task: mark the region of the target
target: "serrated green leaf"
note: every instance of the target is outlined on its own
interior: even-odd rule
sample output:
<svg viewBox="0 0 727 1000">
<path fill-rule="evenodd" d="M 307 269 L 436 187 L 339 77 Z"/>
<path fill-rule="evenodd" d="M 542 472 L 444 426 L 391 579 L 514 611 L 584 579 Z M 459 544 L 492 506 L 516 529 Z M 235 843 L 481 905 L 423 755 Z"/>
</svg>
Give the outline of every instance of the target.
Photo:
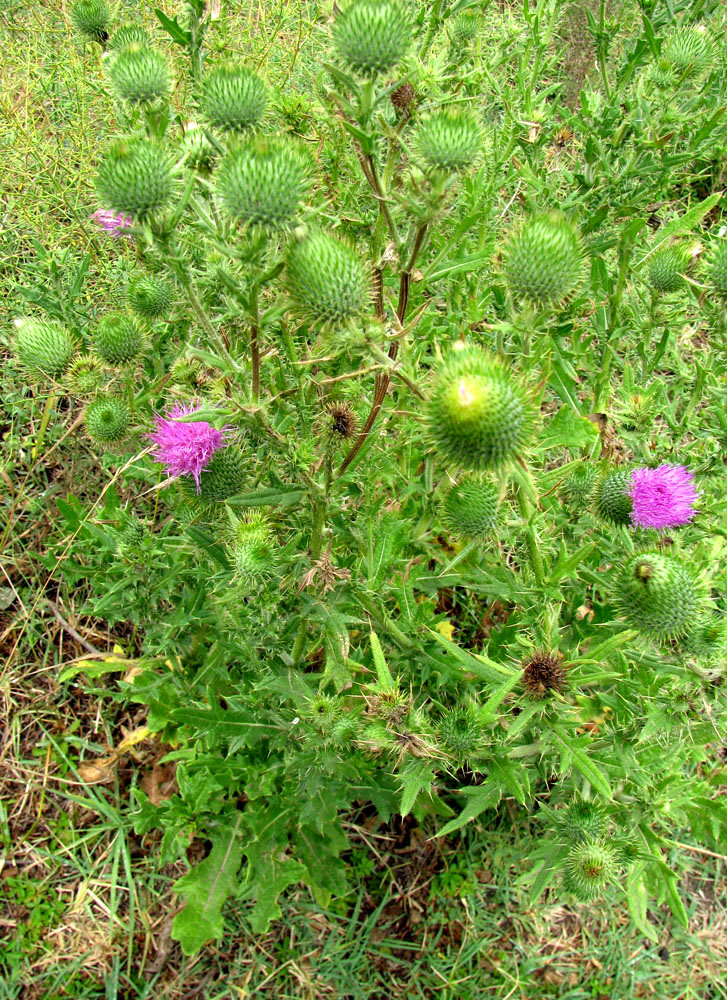
<svg viewBox="0 0 727 1000">
<path fill-rule="evenodd" d="M 634 866 L 627 877 L 626 891 L 629 910 L 634 923 L 640 932 L 653 942 L 658 943 L 658 935 L 653 925 L 649 923 L 647 916 L 648 904 L 648 892 L 643 880 L 643 864 L 639 863 Z"/>
<path fill-rule="evenodd" d="M 539 446 L 545 450 L 556 448 L 570 448 L 574 449 L 591 448 L 599 436 L 599 430 L 595 423 L 581 415 L 570 406 L 564 405 L 559 408 L 554 418 L 547 423 L 542 436 L 539 440 Z"/>
<path fill-rule="evenodd" d="M 489 781 L 480 786 L 463 788 L 462 792 L 469 800 L 467 805 L 457 817 L 449 822 L 437 832 L 437 837 L 444 837 L 461 828 L 480 814 L 486 809 L 495 806 L 501 797 L 500 789 L 493 783 Z"/>
<path fill-rule="evenodd" d="M 398 774 L 402 787 L 402 798 L 400 808 L 400 813 L 402 817 L 407 815 L 413 807 L 420 792 L 424 790 L 430 790 L 437 774 L 430 763 L 424 760 L 416 760 L 409 765 L 406 770 Z"/>
<path fill-rule="evenodd" d="M 250 916 L 251 930 L 257 934 L 266 933 L 272 921 L 279 918 L 282 914 L 278 901 L 280 894 L 291 885 L 303 879 L 306 873 L 306 865 L 290 857 L 272 857 L 261 876 L 254 884 L 256 891 L 256 901 Z"/>
</svg>

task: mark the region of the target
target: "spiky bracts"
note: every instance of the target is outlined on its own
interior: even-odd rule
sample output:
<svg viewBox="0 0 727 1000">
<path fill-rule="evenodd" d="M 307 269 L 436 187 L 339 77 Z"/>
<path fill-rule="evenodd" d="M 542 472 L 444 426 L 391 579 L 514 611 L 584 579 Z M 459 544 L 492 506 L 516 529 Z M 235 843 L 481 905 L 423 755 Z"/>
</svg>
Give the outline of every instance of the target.
<svg viewBox="0 0 727 1000">
<path fill-rule="evenodd" d="M 618 849 L 612 845 L 586 840 L 570 849 L 566 863 L 566 868 L 563 878 L 563 885 L 566 890 L 582 902 L 588 902 L 602 895 L 608 886 L 615 883 L 622 869 Z"/>
<path fill-rule="evenodd" d="M 722 238 L 713 248 L 711 256 L 709 272 L 709 277 L 712 288 L 720 297 L 727 297 L 727 238 Z"/>
<path fill-rule="evenodd" d="M 398 112 L 405 112 L 410 108 L 415 96 L 414 88 L 410 82 L 404 82 L 391 93 L 390 99 L 393 106 Z"/>
<path fill-rule="evenodd" d="M 569 221 L 556 213 L 533 218 L 525 222 L 511 236 L 504 250 L 504 269 L 506 280 L 514 297 L 529 300 L 537 305 L 559 304 L 576 289 L 582 278 L 584 270 L 584 254 L 578 233 Z"/>
<path fill-rule="evenodd" d="M 587 506 L 598 477 L 598 467 L 590 462 L 583 462 L 565 477 L 562 487 L 562 492 L 568 506 L 575 515 L 581 513 Z"/>
<path fill-rule="evenodd" d="M 393 69 L 407 53 L 412 40 L 412 28 L 406 8 L 399 0 L 353 0 L 337 15 L 333 28 L 333 44 L 339 56 L 352 69 L 365 77 L 370 78 Z"/>
<path fill-rule="evenodd" d="M 428 169 L 450 172 L 462 170 L 473 162 L 482 144 L 482 134 L 479 124 L 471 115 L 444 110 L 439 110 L 426 117 L 416 128 L 413 139 L 414 147 L 421 161 Z"/>
<path fill-rule="evenodd" d="M 496 528 L 500 519 L 498 491 L 492 483 L 479 478 L 470 478 L 452 486 L 448 491 L 442 504 L 442 518 L 447 528 L 454 536 L 467 540 L 474 540 L 486 537 Z"/>
<path fill-rule="evenodd" d="M 264 516 L 256 512 L 251 512 L 239 518 L 230 514 L 231 534 L 229 545 L 236 577 L 246 585 L 261 583 L 269 577 L 274 567 L 274 535 L 268 522 Z"/>
<path fill-rule="evenodd" d="M 200 473 L 199 492 L 195 492 L 194 482 L 188 477 L 182 477 L 181 482 L 183 491 L 189 499 L 201 501 L 203 505 L 221 503 L 241 493 L 248 475 L 248 467 L 239 448 L 231 443 L 215 453 Z"/>
<path fill-rule="evenodd" d="M 116 211 L 130 215 L 133 219 L 142 220 L 160 211 L 169 203 L 174 187 L 174 164 L 168 153 L 154 142 L 135 137 L 115 141 L 107 152 L 99 168 L 96 182 L 99 195 L 103 203 L 110 206 Z"/>
<path fill-rule="evenodd" d="M 92 40 L 102 43 L 108 38 L 108 26 L 110 19 L 110 12 L 105 0 L 76 0 L 71 9 L 70 17 L 77 30 Z"/>
<path fill-rule="evenodd" d="M 645 634 L 661 640 L 680 637 L 689 632 L 704 616 L 708 609 L 705 587 L 695 572 L 675 556 L 657 551 L 649 551 L 630 557 L 622 567 L 615 583 L 615 597 L 621 616 L 626 622 Z"/>
<path fill-rule="evenodd" d="M 73 359 L 64 376 L 64 384 L 69 394 L 82 398 L 89 398 L 94 396 L 108 380 L 110 374 L 103 361 L 95 355 L 87 353 L 79 355 Z"/>
<path fill-rule="evenodd" d="M 482 752 L 486 744 L 486 736 L 482 725 L 477 716 L 476 709 L 472 706 L 463 707 L 459 706 L 445 712 L 437 724 L 437 733 L 445 751 L 459 764 L 471 761 Z"/>
<path fill-rule="evenodd" d="M 118 97 L 132 104 L 145 104 L 168 97 L 171 89 L 171 79 L 168 61 L 164 55 L 151 47 L 137 42 L 132 42 L 127 45 L 111 60 L 109 68 L 109 78 Z"/>
<path fill-rule="evenodd" d="M 621 526 L 630 525 L 632 521 L 633 502 L 630 495 L 632 480 L 632 470 L 625 468 L 621 468 L 602 472 L 598 475 L 591 496 L 592 507 L 593 511 L 599 519 L 610 525 Z"/>
<path fill-rule="evenodd" d="M 602 809 L 590 801 L 578 801 L 572 803 L 564 810 L 558 813 L 558 821 L 567 839 L 576 844 L 586 841 L 597 841 L 605 831 L 606 825 L 606 817 Z"/>
<path fill-rule="evenodd" d="M 291 222 L 309 190 L 311 181 L 311 161 L 304 151 L 289 142 L 260 136 L 254 138 L 237 148 L 233 148 L 223 159 L 216 176 L 217 195 L 223 208 L 233 219 L 279 231 Z"/>
<path fill-rule="evenodd" d="M 354 437 L 358 430 L 358 419 L 355 412 L 349 403 L 342 401 L 337 401 L 326 406 L 324 418 L 322 422 L 323 430 L 329 442 L 334 445 L 344 443 Z"/>
<path fill-rule="evenodd" d="M 118 52 L 132 45 L 149 46 L 151 42 L 149 34 L 143 26 L 137 23 L 130 23 L 119 26 L 110 38 L 108 45 L 109 50 Z"/>
<path fill-rule="evenodd" d="M 145 340 L 143 331 L 134 317 L 123 313 L 113 313 L 105 316 L 100 320 L 92 336 L 93 347 L 98 355 L 110 364 L 117 365 L 128 363 L 136 359 L 143 351 L 145 344 Z"/>
<path fill-rule="evenodd" d="M 30 373 L 35 375 L 58 376 L 67 368 L 77 349 L 76 343 L 72 335 L 58 322 L 23 318 L 16 321 L 15 355 L 23 367 Z"/>
<path fill-rule="evenodd" d="M 224 63 L 211 69 L 203 79 L 199 104 L 204 116 L 209 123 L 220 130 L 242 132 L 252 129 L 259 125 L 265 115 L 269 98 L 267 86 L 257 74 L 245 66 L 231 63 Z"/>
<path fill-rule="evenodd" d="M 554 692 L 561 693 L 565 690 L 566 674 L 562 664 L 563 658 L 559 652 L 554 652 L 541 649 L 533 653 L 523 665 L 522 681 L 528 694 L 534 699 L 542 699 Z"/>
<path fill-rule="evenodd" d="M 684 78 L 703 75 L 711 66 L 714 54 L 710 39 L 703 26 L 681 26 L 672 32 L 665 41 L 661 53 L 661 57 L 674 72 Z"/>
<path fill-rule="evenodd" d="M 727 660 L 727 619 L 721 614 L 711 614 L 695 624 L 684 636 L 680 643 L 682 649 L 693 656 L 705 661 Z"/>
<path fill-rule="evenodd" d="M 314 232 L 293 243 L 287 255 L 287 287 L 299 311 L 311 319 L 327 324 L 342 323 L 361 315 L 369 307 L 371 294 L 371 281 L 368 267 L 360 255 L 348 244 L 337 238 L 321 232 Z"/>
<path fill-rule="evenodd" d="M 683 275 L 689 260 L 688 254 L 683 247 L 674 245 L 661 248 L 653 253 L 649 259 L 647 270 L 649 284 L 656 292 L 667 293 L 678 291 L 683 285 Z"/>
<path fill-rule="evenodd" d="M 90 437 L 98 444 L 106 445 L 118 442 L 124 439 L 127 435 L 131 419 L 131 413 L 127 404 L 120 397 L 108 393 L 97 396 L 88 406 L 85 413 L 85 424 Z"/>
<path fill-rule="evenodd" d="M 453 351 L 438 370 L 427 408 L 427 421 L 430 440 L 443 459 L 457 467 L 476 472 L 497 467 L 518 456 L 529 436 L 532 420 L 531 408 L 521 387 L 516 383 L 507 369 L 491 355 L 476 346 Z"/>
<path fill-rule="evenodd" d="M 156 319 L 168 313 L 173 297 L 173 290 L 170 282 L 156 275 L 145 275 L 141 274 L 134 278 L 129 285 L 127 292 L 127 302 L 132 311 L 144 319 Z"/>
</svg>

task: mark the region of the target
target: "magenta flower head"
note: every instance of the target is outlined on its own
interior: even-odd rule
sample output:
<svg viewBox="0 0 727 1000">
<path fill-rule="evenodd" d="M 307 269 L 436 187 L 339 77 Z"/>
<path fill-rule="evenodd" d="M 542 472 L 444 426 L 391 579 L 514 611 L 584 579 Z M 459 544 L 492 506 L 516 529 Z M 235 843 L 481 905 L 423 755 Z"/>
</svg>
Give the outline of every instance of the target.
<svg viewBox="0 0 727 1000">
<path fill-rule="evenodd" d="M 695 514 L 695 502 L 701 494 L 695 490 L 693 474 L 685 467 L 681 465 L 662 464 L 656 468 L 638 468 L 633 472 L 629 492 L 633 505 L 631 516 L 633 525 L 637 527 L 665 528 L 688 524 Z"/>
<path fill-rule="evenodd" d="M 184 421 L 178 418 L 200 411 L 201 403 L 186 404 L 176 403 L 164 417 L 155 414 L 155 432 L 146 435 L 156 446 L 154 453 L 155 460 L 165 465 L 169 476 L 174 477 L 190 474 L 194 479 L 199 494 L 200 489 L 200 474 L 212 458 L 215 452 L 225 447 L 228 428 L 217 429 L 206 421 Z"/>
<path fill-rule="evenodd" d="M 93 219 L 102 229 L 116 237 L 122 236 L 121 230 L 127 228 L 132 225 L 132 218 L 121 213 L 115 213 L 110 210 L 97 210 L 92 217 Z"/>
</svg>

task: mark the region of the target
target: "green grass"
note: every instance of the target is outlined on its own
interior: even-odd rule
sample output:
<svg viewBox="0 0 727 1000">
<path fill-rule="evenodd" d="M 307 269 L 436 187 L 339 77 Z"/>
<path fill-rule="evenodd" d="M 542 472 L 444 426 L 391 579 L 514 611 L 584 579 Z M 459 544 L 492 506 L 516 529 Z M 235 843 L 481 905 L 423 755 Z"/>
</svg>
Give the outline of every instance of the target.
<svg viewBox="0 0 727 1000">
<path fill-rule="evenodd" d="M 147 736 L 118 756 L 113 750 L 144 725 L 144 712 L 120 704 L 102 679 L 59 682 L 60 669 L 89 655 L 137 652 L 135 631 L 109 627 L 86 612 L 86 594 L 55 579 L 52 562 L 67 540 L 59 535 L 55 502 L 70 493 L 96 500 L 106 482 L 86 443 L 73 430 L 79 407 L 27 385 L 10 359 L 4 369 L 0 424 L 5 446 L 0 471 L 3 544 L 0 586 L 0 695 L 5 729 L 0 762 L 0 1000 L 113 997 L 176 1000 L 258 997 L 368 1000 L 404 997 L 450 1000 L 657 997 L 663 1000 L 714 1000 L 726 997 L 727 923 L 724 859 L 693 851 L 694 867 L 686 874 L 689 932 L 675 930 L 664 907 L 650 915 L 660 932 L 658 947 L 632 929 L 624 902 L 616 895 L 592 907 L 564 907 L 553 894 L 536 908 L 523 908 L 521 848 L 536 833 L 528 817 L 513 808 L 513 825 L 481 824 L 440 843 L 410 820 L 378 828 L 359 815 L 351 862 L 356 888 L 329 913 L 315 905 L 304 890 L 289 894 L 282 919 L 268 935 L 253 936 L 246 927 L 247 901 L 229 906 L 227 936 L 192 959 L 185 959 L 169 935 L 177 904 L 169 886 L 185 869 L 183 863 L 160 865 L 159 834 L 134 835 L 127 805 L 135 783 L 166 796 L 175 779 L 157 763 L 166 749 Z M 99 50 L 72 36 L 60 1 L 46 4 L 13 3 L 3 11 L 4 59 L 0 69 L 0 149 L 3 173 L 0 244 L 0 322 L 6 341 L 13 317 L 40 304 L 36 288 L 69 287 L 87 254 L 91 278 L 77 307 L 90 316 L 113 301 L 120 263 L 133 256 L 133 247 L 100 236 L 92 222 L 94 164 L 105 138 L 116 126 L 109 102 L 98 86 Z M 316 75 L 317 38 L 327 22 L 328 7 L 318 3 L 233 3 L 217 35 L 219 51 L 245 56 L 264 68 L 305 135 L 315 136 L 315 125 L 298 95 L 310 90 Z M 459 610 L 461 632 L 476 642 L 484 611 L 471 602 Z M 686 406 L 692 390 L 686 354 L 671 356 Z M 581 51 L 586 39 L 580 18 L 569 15 L 562 35 Z M 488 29 L 495 34 L 513 16 L 505 4 L 488 13 Z M 154 4 L 125 1 L 123 8 L 152 26 Z M 190 97 L 183 87 L 173 98 L 178 107 L 189 109 Z M 723 390 L 715 388 L 709 405 L 723 409 Z M 189 859 L 203 855 L 204 843 L 192 841 Z"/>
</svg>

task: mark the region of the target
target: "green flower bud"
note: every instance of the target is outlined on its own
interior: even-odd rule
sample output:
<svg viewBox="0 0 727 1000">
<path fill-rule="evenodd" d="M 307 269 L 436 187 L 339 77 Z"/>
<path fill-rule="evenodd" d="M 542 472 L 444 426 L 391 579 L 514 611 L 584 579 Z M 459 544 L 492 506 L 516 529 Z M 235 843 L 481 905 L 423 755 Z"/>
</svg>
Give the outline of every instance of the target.
<svg viewBox="0 0 727 1000">
<path fill-rule="evenodd" d="M 66 369 L 76 351 L 77 346 L 71 334 L 57 322 L 31 319 L 16 320 L 16 330 L 15 353 L 18 360 L 28 372 L 53 376 L 58 375 Z"/>
<path fill-rule="evenodd" d="M 707 661 L 723 659 L 727 658 L 727 619 L 722 616 L 712 615 L 698 622 L 693 628 L 688 631 L 681 641 L 681 645 L 684 651 L 700 659 Z"/>
<path fill-rule="evenodd" d="M 168 61 L 161 53 L 149 47 L 135 43 L 131 43 L 120 51 L 110 63 L 109 76 L 117 95 L 133 104 L 147 103 L 168 97 L 171 89 L 171 81 Z"/>
<path fill-rule="evenodd" d="M 563 882 L 564 888 L 581 902 L 588 902 L 602 895 L 606 888 L 617 880 L 621 868 L 617 850 L 607 844 L 598 844 L 588 840 L 574 846 L 568 854 Z"/>
<path fill-rule="evenodd" d="M 123 313 L 113 313 L 105 316 L 100 320 L 93 335 L 93 346 L 98 355 L 110 364 L 122 364 L 132 361 L 137 358 L 144 348 L 144 334 L 138 323 L 133 317 Z"/>
<path fill-rule="evenodd" d="M 416 151 L 427 167 L 431 169 L 451 172 L 460 170 L 470 165 L 475 158 L 482 144 L 482 133 L 477 121 L 470 115 L 441 110 L 430 115 L 417 126 L 413 140 Z"/>
<path fill-rule="evenodd" d="M 110 19 L 110 11 L 104 0 L 76 0 L 71 9 L 71 19 L 77 30 L 92 40 L 104 43 L 108 37 L 107 29 Z"/>
<path fill-rule="evenodd" d="M 362 314 L 370 304 L 370 277 L 368 267 L 353 247 L 339 239 L 321 232 L 316 232 L 301 240 L 294 242 L 287 255 L 287 287 L 300 311 L 312 319 L 325 323 L 341 323 Z"/>
<path fill-rule="evenodd" d="M 267 521 L 262 515 L 252 512 L 241 518 L 231 517 L 232 525 L 232 534 L 231 549 L 236 576 L 248 585 L 262 582 L 269 577 L 274 563 L 273 534 Z"/>
<path fill-rule="evenodd" d="M 151 44 L 150 36 L 144 27 L 136 23 L 130 23 L 121 26 L 114 32 L 108 44 L 108 48 L 113 51 L 119 52 L 127 47 L 132 45 L 147 46 Z"/>
<path fill-rule="evenodd" d="M 567 838 L 574 843 L 598 840 L 605 831 L 606 823 L 606 816 L 600 808 L 590 801 L 579 801 L 571 804 L 558 817 Z"/>
<path fill-rule="evenodd" d="M 138 315 L 146 319 L 153 319 L 166 314 L 169 310 L 172 300 L 172 287 L 169 282 L 155 275 L 140 275 L 133 280 L 127 289 L 127 300 L 130 308 Z"/>
<path fill-rule="evenodd" d="M 442 507 L 442 518 L 447 528 L 454 536 L 469 540 L 475 540 L 492 533 L 499 521 L 499 493 L 491 483 L 477 479 L 470 479 L 453 486 L 448 492 Z"/>
<path fill-rule="evenodd" d="M 202 129 L 195 123 L 188 123 L 185 127 L 183 148 L 186 165 L 203 173 L 209 173 L 218 157 L 218 151 L 209 140 Z"/>
<path fill-rule="evenodd" d="M 261 78 L 245 66 L 233 64 L 222 64 L 211 69 L 203 79 L 200 105 L 204 116 L 215 127 L 224 131 L 243 131 L 256 127 L 261 121 L 268 105 L 268 89 Z"/>
<path fill-rule="evenodd" d="M 476 471 L 497 467 L 516 456 L 525 445 L 531 427 L 531 412 L 523 391 L 511 377 L 509 371 L 494 358 L 478 347 L 471 347 L 451 353 L 438 372 L 427 410 L 429 432 L 433 444 L 444 460 L 464 469 Z"/>
<path fill-rule="evenodd" d="M 108 444 L 120 441 L 127 435 L 131 418 L 131 414 L 128 406 L 121 398 L 108 394 L 103 394 L 95 399 L 86 409 L 85 418 L 86 427 L 89 434 L 94 441 L 101 444 Z"/>
<path fill-rule="evenodd" d="M 115 142 L 108 151 L 98 171 L 97 180 L 98 193 L 105 206 L 127 214 L 139 221 L 158 212 L 167 205 L 172 196 L 174 184 L 174 164 L 168 153 L 150 139 L 130 138 Z"/>
<path fill-rule="evenodd" d="M 649 257 L 648 268 L 648 282 L 655 291 L 666 293 L 678 291 L 683 286 L 683 279 L 682 275 L 689 260 L 682 247 L 674 246 L 669 246 L 658 250 Z"/>
<path fill-rule="evenodd" d="M 583 250 L 577 232 L 567 220 L 554 213 L 528 220 L 511 236 L 504 252 L 504 267 L 506 279 L 513 295 L 517 298 L 526 298 L 537 304 L 559 304 L 576 289 L 582 278 L 584 266 Z"/>
<path fill-rule="evenodd" d="M 466 10 L 455 17 L 452 27 L 451 35 L 452 40 L 456 48 L 465 48 L 474 40 L 479 32 L 481 21 L 479 13 Z"/>
<path fill-rule="evenodd" d="M 234 219 L 239 219 L 249 224 L 277 230 L 283 228 L 291 222 L 301 202 L 307 195 L 310 185 L 311 166 L 309 158 L 291 143 L 264 137 L 257 137 L 240 147 L 233 149 L 225 156 L 216 175 L 217 193 L 223 208 Z"/>
<path fill-rule="evenodd" d="M 713 290 L 721 297 L 727 297 L 727 238 L 723 238 L 716 245 L 712 255 L 710 267 L 710 279 Z"/>
<path fill-rule="evenodd" d="M 329 738 L 331 744 L 336 748 L 342 750 L 351 748 L 355 743 L 358 738 L 360 728 L 358 718 L 346 715 L 334 722 L 330 729 Z"/>
<path fill-rule="evenodd" d="M 565 500 L 574 513 L 580 513 L 592 494 L 598 475 L 597 467 L 592 463 L 584 462 L 569 474 L 564 481 L 562 489 Z"/>
<path fill-rule="evenodd" d="M 483 751 L 485 740 L 483 730 L 477 718 L 476 711 L 469 705 L 468 707 L 456 707 L 447 711 L 440 720 L 437 727 L 439 738 L 445 750 L 459 763 L 471 760 Z"/>
<path fill-rule="evenodd" d="M 202 470 L 200 476 L 200 491 L 197 495 L 195 483 L 191 476 L 181 477 L 180 482 L 183 494 L 194 503 L 198 502 L 214 504 L 223 502 L 240 493 L 244 487 L 247 477 L 247 467 L 239 450 L 232 444 L 215 452 L 212 458 Z"/>
<path fill-rule="evenodd" d="M 616 582 L 615 595 L 623 619 L 638 630 L 657 639 L 679 638 L 693 629 L 708 609 L 703 585 L 692 569 L 673 556 L 658 552 L 647 552 L 631 557 L 623 566 Z"/>
<path fill-rule="evenodd" d="M 336 18 L 333 28 L 333 44 L 338 54 L 348 66 L 366 78 L 392 70 L 408 52 L 412 38 L 412 30 L 406 7 L 398 0 L 353 0 Z"/>
<path fill-rule="evenodd" d="M 661 55 L 664 60 L 669 63 L 680 76 L 684 78 L 702 75 L 710 69 L 713 59 L 713 48 L 704 28 L 695 26 L 683 26 L 675 30 L 667 39 L 663 45 Z"/>
<path fill-rule="evenodd" d="M 633 502 L 629 492 L 632 480 L 632 469 L 617 469 L 598 476 L 592 494 L 592 504 L 594 513 L 604 522 L 615 525 L 632 525 L 631 515 L 633 508 Z"/>
<path fill-rule="evenodd" d="M 102 360 L 92 354 L 83 354 L 76 357 L 71 363 L 64 378 L 64 382 L 69 394 L 83 398 L 92 397 L 99 391 L 108 380 L 109 374 Z"/>
</svg>

